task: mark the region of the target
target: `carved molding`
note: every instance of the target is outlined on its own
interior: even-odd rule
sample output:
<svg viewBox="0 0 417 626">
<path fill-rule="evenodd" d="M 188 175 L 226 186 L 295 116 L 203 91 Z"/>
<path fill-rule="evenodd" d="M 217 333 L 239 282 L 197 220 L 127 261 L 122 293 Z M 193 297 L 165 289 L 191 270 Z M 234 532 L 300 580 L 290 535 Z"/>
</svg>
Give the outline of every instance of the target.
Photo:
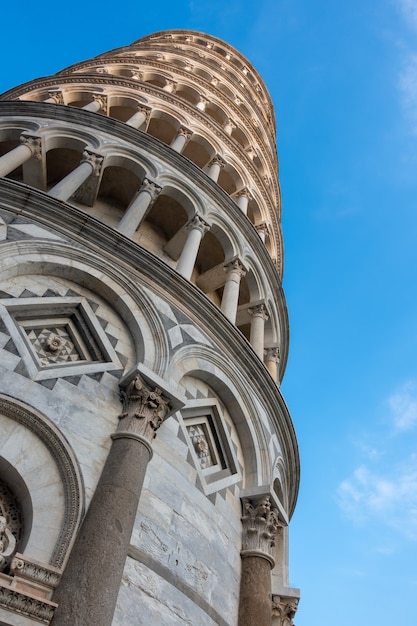
<svg viewBox="0 0 417 626">
<path fill-rule="evenodd" d="M 38 584 L 47 586 L 48 588 L 55 589 L 58 585 L 61 575 L 57 568 L 49 567 L 43 564 L 28 559 L 23 555 L 17 552 L 12 561 L 10 568 L 11 574 L 18 577 Z"/>
<path fill-rule="evenodd" d="M 4 586 L 0 580 L 0 606 L 12 611 L 20 613 L 45 624 L 49 624 L 53 617 L 54 611 L 58 605 L 56 603 L 43 599 L 33 597 L 29 594 L 23 593 L 13 588 Z"/>
<path fill-rule="evenodd" d="M 0 400 L 0 412 L 33 432 L 46 446 L 50 452 L 56 464 L 60 474 L 64 491 L 65 505 L 65 516 L 61 532 L 50 561 L 51 566 L 59 567 L 63 565 L 82 513 L 82 494 L 80 490 L 81 479 L 77 468 L 66 447 L 58 436 L 53 427 L 49 425 L 46 419 L 36 414 L 14 399 L 1 395 Z"/>
<path fill-rule="evenodd" d="M 241 558 L 248 556 L 258 556 L 267 559 L 273 568 L 274 560 L 272 556 L 272 549 L 275 545 L 275 538 L 281 526 L 278 517 L 278 510 L 272 506 L 269 495 L 260 500 L 251 501 L 245 497 L 242 501 L 242 505 L 243 511 L 241 520 L 243 526 Z"/>
</svg>

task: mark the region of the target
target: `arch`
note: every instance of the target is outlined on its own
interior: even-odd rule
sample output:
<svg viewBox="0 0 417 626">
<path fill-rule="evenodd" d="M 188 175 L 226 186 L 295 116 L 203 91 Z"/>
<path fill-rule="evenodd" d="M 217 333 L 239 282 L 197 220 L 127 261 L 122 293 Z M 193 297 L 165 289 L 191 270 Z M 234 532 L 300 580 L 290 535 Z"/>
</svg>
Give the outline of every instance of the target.
<svg viewBox="0 0 417 626">
<path fill-rule="evenodd" d="M 54 425 L 43 415 L 27 405 L 4 394 L 0 394 L 0 414 L 7 419 L 1 421 L 3 431 L 9 434 L 6 442 L 2 437 L 0 445 L 0 455 L 8 463 L 13 466 L 30 493 L 31 503 L 26 503 L 26 511 L 31 505 L 33 518 L 31 528 L 25 549 L 28 555 L 43 562 L 47 561 L 53 566 L 62 568 L 69 551 L 84 510 L 84 492 L 81 473 L 74 455 L 68 443 Z M 17 447 L 12 444 L 15 436 L 18 442 Z M 51 480 L 51 475 L 55 475 L 55 482 Z M 48 497 L 52 506 L 47 506 Z"/>
<path fill-rule="evenodd" d="M 255 487 L 263 484 L 270 478 L 270 462 L 268 458 L 268 447 L 265 436 L 259 417 L 259 407 L 255 405 L 250 383 L 241 376 L 231 361 L 226 359 L 211 347 L 199 345 L 193 345 L 178 349 L 168 366 L 167 377 L 179 385 L 184 376 L 192 376 L 205 382 L 215 391 L 219 398 L 226 406 L 239 436 L 245 461 L 243 488 Z"/>
</svg>

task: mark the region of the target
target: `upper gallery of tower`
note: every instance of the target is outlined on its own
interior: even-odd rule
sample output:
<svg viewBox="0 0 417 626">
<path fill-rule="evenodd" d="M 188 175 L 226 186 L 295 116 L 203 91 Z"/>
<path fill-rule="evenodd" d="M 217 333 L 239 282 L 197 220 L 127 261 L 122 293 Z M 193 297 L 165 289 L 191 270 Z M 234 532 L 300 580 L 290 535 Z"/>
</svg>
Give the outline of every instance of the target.
<svg viewBox="0 0 417 626">
<path fill-rule="evenodd" d="M 253 225 L 263 242 L 281 277 L 283 265 L 281 223 L 281 199 L 277 174 L 276 131 L 272 101 L 262 80 L 253 66 L 237 50 L 215 37 L 198 32 L 185 30 L 171 30 L 145 36 L 128 46 L 104 53 L 92 59 L 75 64 L 50 77 L 40 78 L 10 90 L 1 96 L 1 100 L 35 101 L 77 107 L 116 119 L 147 133 L 172 147 L 200 168 L 235 202 Z"/>
</svg>

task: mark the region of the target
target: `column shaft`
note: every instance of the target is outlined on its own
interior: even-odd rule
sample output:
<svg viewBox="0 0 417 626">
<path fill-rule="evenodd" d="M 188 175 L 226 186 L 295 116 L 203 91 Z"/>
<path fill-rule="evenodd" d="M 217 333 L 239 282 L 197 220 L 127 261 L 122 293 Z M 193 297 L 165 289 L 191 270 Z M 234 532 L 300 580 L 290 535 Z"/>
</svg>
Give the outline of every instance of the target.
<svg viewBox="0 0 417 626">
<path fill-rule="evenodd" d="M 58 604 L 51 626 L 111 626 L 121 580 L 146 469 L 150 456 L 149 446 L 134 438 L 122 438 L 113 440 L 111 449 L 95 492 L 82 525 L 80 529 L 58 588 L 54 595 L 54 599 Z"/>
<path fill-rule="evenodd" d="M 264 357 L 264 332 L 265 322 L 268 318 L 268 314 L 264 305 L 258 305 L 248 311 L 252 316 L 250 332 L 250 342 L 255 352 L 262 361 Z"/>
<path fill-rule="evenodd" d="M 271 565 L 267 560 L 258 556 L 246 556 L 242 561 L 241 583 L 240 590 L 240 600 L 238 626 L 271 626 L 272 622 L 271 591 Z"/>
<path fill-rule="evenodd" d="M 145 178 L 141 188 L 138 194 L 129 205 L 118 225 L 117 230 L 128 237 L 132 237 L 143 220 L 151 207 L 151 205 L 161 190 L 161 187 L 160 187 L 151 181 Z"/>
<path fill-rule="evenodd" d="M 101 107 L 101 102 L 97 99 L 96 99 L 81 108 L 84 110 L 89 111 L 96 112 L 100 111 Z"/>
<path fill-rule="evenodd" d="M 203 219 L 198 216 L 196 216 L 188 225 L 189 232 L 183 249 L 177 264 L 177 272 L 188 280 L 190 279 L 193 271 L 201 241 L 204 233 L 208 230 L 209 226 Z"/>
<path fill-rule="evenodd" d="M 146 111 L 142 110 L 139 110 L 126 121 L 126 124 L 133 127 L 137 129 L 145 122 L 147 115 Z"/>
<path fill-rule="evenodd" d="M 224 314 L 232 323 L 236 322 L 237 311 L 239 296 L 241 278 L 245 275 L 246 271 L 241 262 L 237 258 L 225 267 L 227 274 L 226 281 L 224 287 L 221 305 L 221 309 Z"/>
<path fill-rule="evenodd" d="M 32 157 L 32 152 L 31 148 L 27 145 L 22 144 L 0 157 L 0 176 L 5 176 L 21 165 Z"/>
<path fill-rule="evenodd" d="M 77 168 L 68 174 L 68 175 L 49 190 L 48 194 L 55 198 L 65 201 L 69 199 L 82 184 L 92 173 L 94 169 L 93 164 L 88 161 L 83 161 Z"/>
</svg>

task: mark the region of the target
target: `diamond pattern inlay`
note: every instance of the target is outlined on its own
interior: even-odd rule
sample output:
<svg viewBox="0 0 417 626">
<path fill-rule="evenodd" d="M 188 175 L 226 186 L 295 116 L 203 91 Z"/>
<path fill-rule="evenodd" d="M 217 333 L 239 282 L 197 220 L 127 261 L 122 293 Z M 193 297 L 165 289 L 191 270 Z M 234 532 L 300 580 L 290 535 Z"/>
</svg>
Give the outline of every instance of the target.
<svg viewBox="0 0 417 626">
<path fill-rule="evenodd" d="M 188 433 L 195 450 L 200 462 L 201 468 L 205 469 L 214 465 L 215 463 L 212 457 L 209 440 L 205 424 L 195 424 L 187 428 Z"/>
<path fill-rule="evenodd" d="M 84 358 L 77 349 L 70 335 L 69 328 L 65 327 L 40 328 L 26 329 L 27 335 L 42 366 L 46 367 L 51 364 L 69 363 L 79 361 Z"/>
</svg>

